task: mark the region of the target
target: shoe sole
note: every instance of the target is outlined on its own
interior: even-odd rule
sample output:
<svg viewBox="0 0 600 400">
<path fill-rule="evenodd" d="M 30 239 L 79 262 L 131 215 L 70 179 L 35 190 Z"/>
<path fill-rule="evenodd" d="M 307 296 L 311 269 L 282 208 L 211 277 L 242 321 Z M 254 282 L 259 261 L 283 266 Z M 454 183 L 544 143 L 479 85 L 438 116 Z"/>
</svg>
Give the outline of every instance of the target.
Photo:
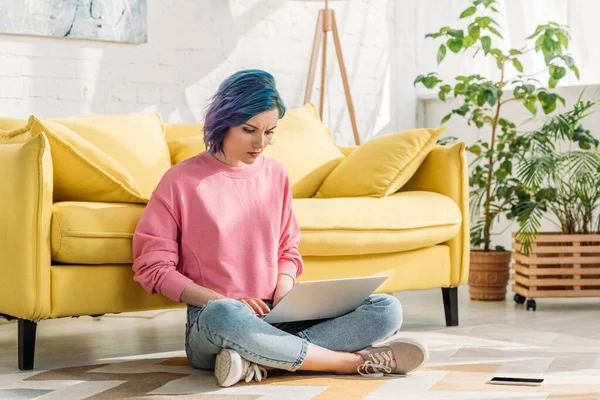
<svg viewBox="0 0 600 400">
<path fill-rule="evenodd" d="M 406 343 L 412 345 L 416 347 L 421 351 L 423 355 L 423 359 L 421 363 L 417 367 L 412 369 L 404 374 L 383 374 L 386 376 L 404 376 L 416 371 L 422 367 L 426 364 L 429 358 L 429 353 L 428 349 L 418 342 L 412 340 L 407 338 L 399 338 L 380 345 L 385 346 L 389 346 L 395 343 Z"/>
<path fill-rule="evenodd" d="M 241 358 L 237 352 L 229 349 L 222 349 L 216 358 L 214 374 L 218 385 L 222 387 L 229 387 L 240 381 L 235 378 L 240 375 L 242 366 Z"/>
</svg>

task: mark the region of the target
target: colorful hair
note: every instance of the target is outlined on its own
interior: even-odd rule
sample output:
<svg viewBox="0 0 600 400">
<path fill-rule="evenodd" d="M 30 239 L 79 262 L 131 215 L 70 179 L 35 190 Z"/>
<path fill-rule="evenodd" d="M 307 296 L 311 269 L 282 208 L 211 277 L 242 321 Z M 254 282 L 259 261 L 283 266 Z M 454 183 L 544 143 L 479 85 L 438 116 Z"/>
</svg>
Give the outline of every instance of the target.
<svg viewBox="0 0 600 400">
<path fill-rule="evenodd" d="M 229 128 L 241 125 L 260 113 L 277 108 L 279 112 L 279 119 L 285 115 L 285 106 L 275 86 L 275 80 L 273 76 L 265 71 L 253 69 L 236 72 L 221 83 L 217 92 L 212 98 L 205 116 L 204 135 L 204 140 L 208 154 L 215 154 L 223 151 L 223 142 Z"/>
</svg>

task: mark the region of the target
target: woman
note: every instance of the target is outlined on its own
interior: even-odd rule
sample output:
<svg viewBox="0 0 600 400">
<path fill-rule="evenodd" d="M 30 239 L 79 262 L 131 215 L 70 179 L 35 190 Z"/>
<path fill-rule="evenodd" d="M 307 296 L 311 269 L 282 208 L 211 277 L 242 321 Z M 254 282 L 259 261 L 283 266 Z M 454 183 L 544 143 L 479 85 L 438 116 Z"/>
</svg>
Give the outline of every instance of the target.
<svg viewBox="0 0 600 400">
<path fill-rule="evenodd" d="M 402 311 L 398 299 L 388 295 L 372 295 L 354 311 L 340 317 L 323 321 L 309 321 L 271 325 L 262 319 L 294 285 L 296 278 L 303 272 L 303 262 L 298 250 L 300 232 L 292 210 L 292 195 L 286 169 L 282 164 L 260 155 L 270 143 L 278 120 L 284 116 L 285 108 L 270 74 L 259 70 L 246 70 L 233 74 L 222 83 L 208 108 L 204 127 L 206 151 L 176 165 L 166 173 L 150 199 L 134 235 L 133 246 L 135 279 L 150 293 L 160 293 L 177 302 L 187 302 L 186 353 L 194 368 L 214 370 L 217 383 L 226 388 L 244 379 L 260 381 L 266 377 L 266 369 L 326 371 L 341 374 L 359 373 L 363 375 L 406 374 L 422 366 L 427 361 L 427 350 L 419 344 L 402 339 L 391 340 L 385 346 L 371 347 L 377 342 L 396 333 L 402 323 Z"/>
</svg>

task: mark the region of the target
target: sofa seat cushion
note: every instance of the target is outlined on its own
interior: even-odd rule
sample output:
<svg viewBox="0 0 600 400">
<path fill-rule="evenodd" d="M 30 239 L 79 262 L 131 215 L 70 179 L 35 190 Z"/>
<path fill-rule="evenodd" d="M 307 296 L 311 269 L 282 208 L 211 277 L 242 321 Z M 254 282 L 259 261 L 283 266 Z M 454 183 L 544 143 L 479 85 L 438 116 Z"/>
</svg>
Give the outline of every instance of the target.
<svg viewBox="0 0 600 400">
<path fill-rule="evenodd" d="M 299 249 L 303 256 L 341 256 L 392 253 L 418 249 L 442 243 L 458 234 L 462 219 L 459 209 L 450 198 L 431 192 L 402 192 L 388 197 L 376 198 L 293 199 L 293 208 L 302 233 Z M 59 202 L 53 204 L 51 243 L 53 262 L 64 264 L 121 264 L 132 263 L 132 237 L 145 206 L 140 204 L 83 202 Z"/>
<path fill-rule="evenodd" d="M 302 256 L 335 256 L 392 253 L 422 248 L 441 243 L 454 237 L 459 231 L 462 221 L 461 211 L 452 199 L 437 193 L 416 191 L 399 193 L 381 198 L 363 197 L 359 198 L 305 199 L 293 199 L 293 208 L 302 233 L 299 249 Z"/>
<path fill-rule="evenodd" d="M 132 237 L 145 206 L 140 204 L 120 203 L 74 202 L 59 202 L 53 204 L 51 236 L 51 255 L 54 262 L 73 264 L 99 264 L 132 263 Z"/>
</svg>

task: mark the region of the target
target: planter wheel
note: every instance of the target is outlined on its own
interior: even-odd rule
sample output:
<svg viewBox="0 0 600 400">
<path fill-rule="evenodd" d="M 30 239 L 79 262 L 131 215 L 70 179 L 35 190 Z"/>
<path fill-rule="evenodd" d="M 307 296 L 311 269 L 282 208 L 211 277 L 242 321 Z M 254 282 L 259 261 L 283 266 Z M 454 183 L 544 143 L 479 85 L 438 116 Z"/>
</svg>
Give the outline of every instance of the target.
<svg viewBox="0 0 600 400">
<path fill-rule="evenodd" d="M 514 301 L 518 304 L 524 304 L 526 299 L 525 297 L 517 293 L 514 296 Z"/>
<path fill-rule="evenodd" d="M 526 303 L 526 309 L 528 312 L 531 308 L 534 311 L 536 311 L 536 301 L 533 299 L 528 299 Z"/>
</svg>

